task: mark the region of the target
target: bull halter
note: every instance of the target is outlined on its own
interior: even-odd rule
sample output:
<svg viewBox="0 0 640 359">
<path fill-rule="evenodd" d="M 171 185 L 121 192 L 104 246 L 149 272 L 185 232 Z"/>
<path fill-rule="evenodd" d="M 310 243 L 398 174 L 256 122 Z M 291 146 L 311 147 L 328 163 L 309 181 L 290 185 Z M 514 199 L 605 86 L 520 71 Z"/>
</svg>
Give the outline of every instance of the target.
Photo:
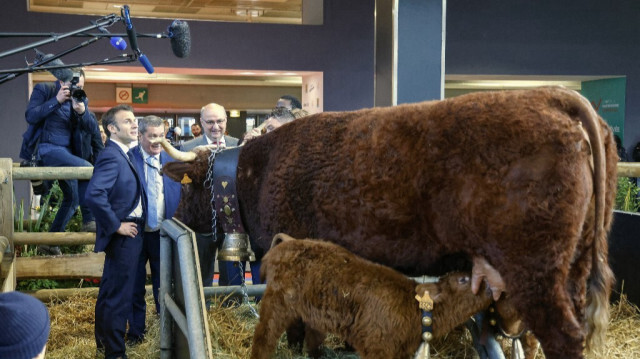
<svg viewBox="0 0 640 359">
<path fill-rule="evenodd" d="M 430 296 L 428 291 L 425 291 L 422 296 L 416 294 L 415 298 L 419 303 L 419 307 L 422 313 L 422 317 L 421 321 L 422 327 L 422 339 L 423 341 L 414 356 L 414 359 L 430 359 L 430 342 L 433 338 L 433 331 L 432 327 L 433 321 L 433 316 L 432 312 L 434 303 L 432 298 Z"/>
</svg>

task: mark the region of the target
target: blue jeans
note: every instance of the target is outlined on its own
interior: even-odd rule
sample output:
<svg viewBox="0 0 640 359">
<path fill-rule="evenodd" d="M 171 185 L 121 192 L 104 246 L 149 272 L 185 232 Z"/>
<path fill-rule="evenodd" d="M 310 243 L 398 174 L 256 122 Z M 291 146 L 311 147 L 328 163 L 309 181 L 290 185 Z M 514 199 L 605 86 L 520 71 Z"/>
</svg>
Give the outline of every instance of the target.
<svg viewBox="0 0 640 359">
<path fill-rule="evenodd" d="M 49 232 L 64 232 L 67 224 L 72 217 L 79 204 L 81 205 L 81 210 L 83 218 L 83 224 L 95 220 L 88 208 L 83 205 L 85 194 L 89 181 L 85 180 L 80 181 L 76 180 L 59 180 L 59 185 L 63 194 L 63 199 L 55 218 L 50 228 Z M 59 149 L 52 149 L 41 156 L 42 166 L 59 167 L 92 167 L 91 163 L 79 157 L 72 154 L 68 149 L 60 147 Z"/>
</svg>

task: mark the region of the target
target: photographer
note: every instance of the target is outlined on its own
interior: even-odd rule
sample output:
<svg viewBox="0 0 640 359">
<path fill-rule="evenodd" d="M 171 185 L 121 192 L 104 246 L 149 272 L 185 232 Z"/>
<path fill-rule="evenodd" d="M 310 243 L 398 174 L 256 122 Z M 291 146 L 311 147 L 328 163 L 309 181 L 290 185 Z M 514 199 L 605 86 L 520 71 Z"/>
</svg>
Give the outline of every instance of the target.
<svg viewBox="0 0 640 359">
<path fill-rule="evenodd" d="M 41 166 L 62 167 L 92 167 L 91 161 L 104 148 L 96 120 L 88 109 L 88 101 L 83 90 L 85 75 L 81 69 L 72 69 L 72 71 L 63 71 L 58 74 L 58 81 L 51 83 L 39 83 L 34 88 L 25 115 L 30 128 L 26 132 L 33 134 L 31 139 L 25 136 L 24 141 L 37 144 L 35 150 Z M 67 180 L 60 180 L 59 184 L 63 194 L 63 199 L 55 218 L 50 228 L 49 232 L 64 232 L 67 224 L 80 203 L 83 219 L 83 231 L 95 231 L 94 217 L 84 205 L 84 196 L 89 181 Z M 60 254 L 59 248 L 40 245 L 38 251 L 43 254 Z"/>
</svg>

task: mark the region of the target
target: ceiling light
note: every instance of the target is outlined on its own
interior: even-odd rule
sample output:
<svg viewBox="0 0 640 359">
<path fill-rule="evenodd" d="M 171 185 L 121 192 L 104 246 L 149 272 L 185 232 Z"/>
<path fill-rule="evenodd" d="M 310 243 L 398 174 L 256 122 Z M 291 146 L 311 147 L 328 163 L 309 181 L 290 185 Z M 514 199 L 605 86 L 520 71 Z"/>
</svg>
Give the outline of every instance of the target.
<svg viewBox="0 0 640 359">
<path fill-rule="evenodd" d="M 230 117 L 235 118 L 241 117 L 240 116 L 240 111 L 238 110 L 230 110 Z"/>
</svg>

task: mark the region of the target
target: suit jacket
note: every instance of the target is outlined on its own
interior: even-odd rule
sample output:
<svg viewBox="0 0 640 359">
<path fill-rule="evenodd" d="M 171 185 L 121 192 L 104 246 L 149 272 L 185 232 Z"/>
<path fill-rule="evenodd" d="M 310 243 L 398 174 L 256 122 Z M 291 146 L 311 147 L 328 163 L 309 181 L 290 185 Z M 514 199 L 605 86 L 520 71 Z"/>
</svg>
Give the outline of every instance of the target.
<svg viewBox="0 0 640 359">
<path fill-rule="evenodd" d="M 179 204 L 181 191 L 181 183 L 172 180 L 167 176 L 163 174 L 162 178 L 163 180 L 163 188 L 165 212 L 165 219 L 169 219 L 172 218 Z M 145 165 L 143 153 L 139 145 L 131 150 L 133 154 L 136 168 L 141 178 L 146 194 L 148 190 L 144 168 Z M 174 160 L 165 152 L 163 150 L 160 154 L 160 163 L 163 165 Z"/>
<path fill-rule="evenodd" d="M 146 196 L 143 183 L 137 172 L 134 165 L 120 147 L 112 141 L 108 141 L 104 150 L 100 152 L 95 165 L 93 175 L 89 183 L 85 197 L 85 203 L 95 216 L 97 230 L 96 237 L 95 252 L 104 251 L 113 236 L 119 228 L 121 223 L 136 207 L 139 199 L 143 201 L 142 205 L 144 218 L 146 213 Z"/>
<path fill-rule="evenodd" d="M 199 137 L 195 138 L 184 143 L 181 148 L 182 151 L 192 151 L 195 147 L 199 146 L 208 145 L 205 133 Z M 226 147 L 237 147 L 239 139 L 229 136 L 224 136 Z"/>
</svg>

